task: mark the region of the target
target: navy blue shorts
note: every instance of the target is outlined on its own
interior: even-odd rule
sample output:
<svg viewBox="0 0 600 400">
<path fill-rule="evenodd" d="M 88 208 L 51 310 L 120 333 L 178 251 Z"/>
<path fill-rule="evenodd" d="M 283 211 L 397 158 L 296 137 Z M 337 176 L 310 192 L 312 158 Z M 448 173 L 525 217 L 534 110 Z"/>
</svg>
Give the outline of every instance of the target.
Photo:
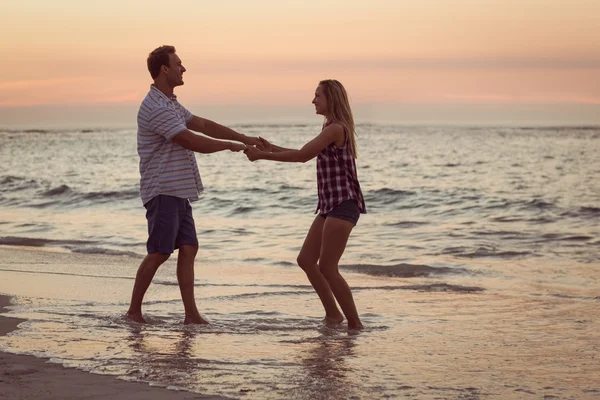
<svg viewBox="0 0 600 400">
<path fill-rule="evenodd" d="M 360 214 L 360 210 L 358 204 L 356 200 L 351 199 L 349 200 L 345 200 L 328 213 L 325 214 L 321 213 L 320 216 L 324 218 L 332 217 L 344 220 L 350 222 L 356 227 Z"/>
<path fill-rule="evenodd" d="M 148 253 L 155 253 L 170 254 L 182 245 L 198 245 L 195 225 L 189 200 L 172 196 L 164 195 L 158 195 L 144 205 L 147 211 L 146 216 L 148 223 L 148 233 L 149 237 L 146 245 Z"/>
</svg>

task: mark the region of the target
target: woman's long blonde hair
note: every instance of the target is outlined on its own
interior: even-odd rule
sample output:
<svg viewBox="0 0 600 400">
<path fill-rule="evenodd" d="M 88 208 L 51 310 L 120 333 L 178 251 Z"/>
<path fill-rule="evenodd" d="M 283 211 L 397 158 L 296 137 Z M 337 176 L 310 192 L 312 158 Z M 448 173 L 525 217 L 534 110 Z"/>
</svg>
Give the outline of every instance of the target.
<svg viewBox="0 0 600 400">
<path fill-rule="evenodd" d="M 333 122 L 339 123 L 345 127 L 347 132 L 348 132 L 351 149 L 354 158 L 357 158 L 357 152 L 355 136 L 355 125 L 347 93 L 344 87 L 339 81 L 330 79 L 320 81 L 319 83 L 327 100 L 328 110 L 327 115 L 331 118 Z"/>
</svg>

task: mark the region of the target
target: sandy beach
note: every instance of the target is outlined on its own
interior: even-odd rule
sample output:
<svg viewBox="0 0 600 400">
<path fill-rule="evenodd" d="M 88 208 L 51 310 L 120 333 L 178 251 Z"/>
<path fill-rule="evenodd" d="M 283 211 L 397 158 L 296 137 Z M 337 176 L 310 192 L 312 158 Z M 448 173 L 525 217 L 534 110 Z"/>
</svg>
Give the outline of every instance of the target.
<svg viewBox="0 0 600 400">
<path fill-rule="evenodd" d="M 152 387 L 144 383 L 119 381 L 116 377 L 99 375 L 64 367 L 33 356 L 11 354 L 0 352 L 0 390 L 3 399 L 9 400 L 30 399 L 123 399 L 171 399 L 175 400 L 194 399 L 218 399 L 223 397 L 207 396 L 179 391 L 172 391 L 157 387 Z M 5 335 L 17 329 L 18 324 L 24 320 L 15 318 L 0 316 L 0 335 Z M 10 297 L 0 294 L 0 313 L 5 311 L 4 307 L 10 304 Z"/>
<path fill-rule="evenodd" d="M 598 301 L 596 288 L 541 287 L 534 282 L 518 290 L 484 277 L 438 276 L 381 277 L 347 273 L 367 329 L 354 335 L 343 326 L 333 329 L 322 327 L 318 300 L 297 269 L 286 267 L 245 268 L 232 265 L 200 265 L 197 269 L 197 298 L 202 314 L 211 321 L 211 326 L 191 327 L 182 325 L 182 311 L 171 259 L 157 276 L 147 298 L 145 313 L 151 323 L 143 327 L 123 320 L 138 257 L 81 254 L 37 248 L 0 246 L 0 290 L 4 315 L 0 320 L 0 349 L 10 353 L 0 353 L 0 388 L 6 399 L 160 399 L 225 398 L 264 399 L 412 398 L 427 399 L 594 399 L 600 396 L 598 360 L 600 338 Z"/>
</svg>

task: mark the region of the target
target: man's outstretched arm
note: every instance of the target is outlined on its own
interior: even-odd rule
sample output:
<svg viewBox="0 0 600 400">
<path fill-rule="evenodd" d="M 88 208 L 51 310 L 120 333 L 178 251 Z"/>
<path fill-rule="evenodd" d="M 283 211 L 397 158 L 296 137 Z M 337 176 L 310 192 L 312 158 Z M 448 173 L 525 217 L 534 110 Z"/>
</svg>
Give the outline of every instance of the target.
<svg viewBox="0 0 600 400">
<path fill-rule="evenodd" d="M 236 152 L 244 150 L 246 146 L 241 144 L 218 140 L 215 140 L 198 135 L 186 129 L 176 135 L 170 140 L 189 150 L 200 153 L 212 153 L 227 150 Z"/>
<path fill-rule="evenodd" d="M 192 119 L 186 123 L 188 129 L 205 134 L 206 135 L 213 138 L 223 140 L 234 140 L 249 145 L 262 146 L 262 143 L 258 137 L 251 137 L 237 132 L 229 128 L 207 119 L 199 117 L 194 115 Z"/>
</svg>

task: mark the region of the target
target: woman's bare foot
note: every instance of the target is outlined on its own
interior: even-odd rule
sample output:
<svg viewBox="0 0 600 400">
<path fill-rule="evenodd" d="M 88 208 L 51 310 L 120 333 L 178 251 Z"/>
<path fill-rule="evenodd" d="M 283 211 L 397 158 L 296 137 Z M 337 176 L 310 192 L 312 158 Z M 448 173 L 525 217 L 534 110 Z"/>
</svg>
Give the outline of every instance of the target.
<svg viewBox="0 0 600 400">
<path fill-rule="evenodd" d="M 191 324 L 210 324 L 210 323 L 199 315 L 195 315 L 193 316 L 186 316 L 184 320 L 184 324 L 186 325 Z"/>
<path fill-rule="evenodd" d="M 137 313 L 133 313 L 127 312 L 125 317 L 130 320 L 134 322 L 141 323 L 147 323 L 147 322 L 143 317 L 141 313 L 142 312 Z"/>
</svg>

